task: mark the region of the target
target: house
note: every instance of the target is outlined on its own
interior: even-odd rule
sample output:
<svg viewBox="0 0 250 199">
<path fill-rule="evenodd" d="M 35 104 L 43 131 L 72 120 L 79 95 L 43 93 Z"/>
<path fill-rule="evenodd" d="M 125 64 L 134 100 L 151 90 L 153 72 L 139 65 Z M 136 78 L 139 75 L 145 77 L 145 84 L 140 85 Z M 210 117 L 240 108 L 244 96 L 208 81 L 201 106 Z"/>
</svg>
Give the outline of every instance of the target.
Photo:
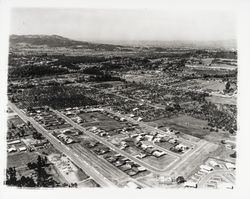
<svg viewBox="0 0 250 199">
<path fill-rule="evenodd" d="M 125 145 L 123 145 L 119 148 L 122 150 L 127 148 L 129 146 Z"/>
<path fill-rule="evenodd" d="M 19 151 L 22 152 L 22 151 L 26 151 L 28 149 L 24 146 L 20 147 L 19 146 Z"/>
<path fill-rule="evenodd" d="M 88 145 L 89 148 L 93 148 L 93 147 L 97 146 L 98 142 L 92 141 L 90 141 L 90 143 Z"/>
<path fill-rule="evenodd" d="M 10 153 L 18 151 L 17 150 L 15 146 L 13 144 L 10 148 L 9 147 L 7 151 Z"/>
<path fill-rule="evenodd" d="M 74 140 L 66 135 L 65 135 L 62 133 L 57 136 L 57 137 L 65 142 L 67 143 L 65 144 L 69 144 L 74 142 Z"/>
<path fill-rule="evenodd" d="M 72 139 L 67 137 L 64 141 L 68 144 L 73 143 L 75 141 Z"/>
<path fill-rule="evenodd" d="M 136 157 L 141 159 L 146 157 L 147 155 L 144 153 L 139 153 Z"/>
<path fill-rule="evenodd" d="M 137 121 L 141 121 L 143 118 L 142 117 L 138 117 Z"/>
<path fill-rule="evenodd" d="M 130 164 L 126 164 L 121 166 L 120 165 L 120 169 L 123 171 L 126 171 L 130 169 L 131 169 L 131 165 Z"/>
<path fill-rule="evenodd" d="M 132 111 L 136 111 L 140 109 L 136 107 L 137 108 L 132 109 Z"/>
<path fill-rule="evenodd" d="M 145 137 L 148 141 L 152 141 L 154 137 L 153 135 L 145 135 Z"/>
<path fill-rule="evenodd" d="M 190 181 L 188 181 L 184 183 L 184 187 L 198 188 L 197 187 L 197 183 Z"/>
<path fill-rule="evenodd" d="M 157 150 L 158 151 L 154 151 L 152 154 L 156 157 L 160 157 L 166 154 L 165 153 L 165 152 Z"/>
<path fill-rule="evenodd" d="M 201 172 L 203 174 L 208 174 L 210 171 L 204 169 L 200 169 L 199 172 Z"/>
<path fill-rule="evenodd" d="M 104 154 L 110 151 L 111 150 L 107 147 L 100 149 L 101 154 Z"/>
<path fill-rule="evenodd" d="M 107 132 L 101 132 L 100 135 L 100 136 L 104 137 L 103 136 L 109 135 L 108 134 Z"/>
<path fill-rule="evenodd" d="M 157 150 L 151 146 L 149 147 L 144 151 L 150 154 L 152 154 Z"/>
<path fill-rule="evenodd" d="M 150 146 L 144 143 L 142 143 L 141 146 L 141 148 L 145 150 L 149 147 L 150 147 Z"/>
<path fill-rule="evenodd" d="M 138 171 L 143 172 L 141 171 L 146 171 L 146 168 L 142 166 L 139 166 L 138 169 Z"/>
<path fill-rule="evenodd" d="M 124 165 L 125 163 L 125 161 L 119 160 L 117 160 L 114 164 L 114 166 L 118 167 Z"/>
<path fill-rule="evenodd" d="M 213 167 L 221 167 L 216 161 L 212 160 L 208 163 Z"/>
<path fill-rule="evenodd" d="M 142 136 L 141 135 L 137 135 L 139 136 L 135 137 L 135 140 L 138 141 L 142 140 Z"/>
<path fill-rule="evenodd" d="M 188 147 L 182 144 L 179 144 L 174 147 L 178 150 L 182 149 L 180 150 L 184 151 L 182 150 L 187 150 L 188 148 Z"/>
<path fill-rule="evenodd" d="M 129 176 L 133 176 L 137 174 L 138 172 L 135 171 L 131 169 L 129 170 L 126 171 L 126 172 Z"/>
<path fill-rule="evenodd" d="M 72 132 L 71 129 L 65 129 L 60 131 L 63 133 L 71 133 Z"/>
<path fill-rule="evenodd" d="M 127 184 L 127 187 L 130 188 L 140 188 L 140 186 L 135 183 L 131 181 L 130 180 Z"/>
<path fill-rule="evenodd" d="M 161 140 L 161 138 L 159 137 L 157 137 L 152 140 L 152 141 L 157 143 L 158 142 L 162 141 Z"/>
<path fill-rule="evenodd" d="M 126 119 L 122 117 L 121 119 L 120 117 L 120 121 L 122 121 L 122 122 L 126 120 Z"/>
<path fill-rule="evenodd" d="M 21 141 L 19 140 L 14 140 L 9 142 L 6 144 L 11 145 L 21 143 Z"/>
<path fill-rule="evenodd" d="M 176 144 L 177 142 L 177 140 L 172 138 L 167 141 L 172 144 Z"/>
<path fill-rule="evenodd" d="M 213 168 L 207 165 L 200 165 L 200 168 L 207 171 L 212 171 L 213 169 Z"/>
<path fill-rule="evenodd" d="M 235 164 L 229 163 L 225 163 L 226 168 L 230 170 L 235 170 L 236 168 Z"/>
<path fill-rule="evenodd" d="M 70 111 L 68 111 L 64 114 L 67 116 L 73 115 L 74 114 Z"/>
</svg>

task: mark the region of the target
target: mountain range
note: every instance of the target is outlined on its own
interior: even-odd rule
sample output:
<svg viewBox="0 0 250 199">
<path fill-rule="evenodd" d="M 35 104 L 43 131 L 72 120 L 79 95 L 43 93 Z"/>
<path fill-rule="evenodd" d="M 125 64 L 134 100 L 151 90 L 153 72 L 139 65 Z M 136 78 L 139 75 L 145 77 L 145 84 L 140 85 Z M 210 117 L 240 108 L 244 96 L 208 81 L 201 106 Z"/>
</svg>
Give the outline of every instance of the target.
<svg viewBox="0 0 250 199">
<path fill-rule="evenodd" d="M 80 41 L 74 40 L 60 36 L 56 35 L 10 35 L 10 46 L 23 45 L 34 45 L 36 46 L 41 45 L 45 45 L 49 47 L 66 47 L 73 48 L 88 49 L 103 50 L 112 51 L 118 49 L 124 49 L 134 47 L 138 47 L 142 48 L 146 47 L 167 48 L 207 48 L 211 49 L 212 48 L 218 49 L 219 48 L 234 50 L 236 49 L 236 40 L 212 41 L 156 41 L 158 40 L 152 41 L 98 41 L 94 42 Z"/>
</svg>

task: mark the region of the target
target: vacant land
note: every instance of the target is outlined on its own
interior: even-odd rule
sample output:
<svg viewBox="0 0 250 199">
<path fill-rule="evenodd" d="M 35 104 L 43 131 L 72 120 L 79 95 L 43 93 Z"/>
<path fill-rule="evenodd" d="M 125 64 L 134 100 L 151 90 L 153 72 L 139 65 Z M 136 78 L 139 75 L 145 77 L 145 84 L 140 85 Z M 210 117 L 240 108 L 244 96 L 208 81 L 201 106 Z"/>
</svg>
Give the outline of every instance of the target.
<svg viewBox="0 0 250 199">
<path fill-rule="evenodd" d="M 176 160 L 176 157 L 173 156 L 169 154 L 167 154 L 161 157 L 157 157 L 159 158 L 152 156 L 150 156 L 142 159 L 143 161 L 150 165 L 152 165 L 156 168 L 161 170 L 164 169 L 174 161 Z"/>
<path fill-rule="evenodd" d="M 209 97 L 205 98 L 208 99 L 206 100 L 216 104 L 223 104 L 236 105 L 237 101 L 236 97 L 229 97 L 215 96 L 211 96 L 213 97 Z"/>
<path fill-rule="evenodd" d="M 17 167 L 15 168 L 26 166 L 27 164 L 27 163 L 31 162 L 35 162 L 37 159 L 38 153 L 32 152 L 25 152 L 23 153 L 18 153 L 13 155 L 9 155 L 7 161 L 7 168 L 12 167 Z"/>
<path fill-rule="evenodd" d="M 225 82 L 223 82 L 220 80 L 206 80 L 201 79 L 197 80 L 193 80 L 195 81 L 195 84 L 189 88 L 201 88 L 203 90 L 209 90 L 213 91 L 222 92 L 225 88 Z"/>
<path fill-rule="evenodd" d="M 106 131 L 111 131 L 113 130 L 122 128 L 127 126 L 126 123 L 114 120 L 114 119 L 107 116 L 99 112 L 90 112 L 86 113 L 82 113 L 78 116 L 82 118 L 84 122 L 82 125 L 82 126 L 87 127 L 91 126 L 95 126 L 102 129 Z"/>
<path fill-rule="evenodd" d="M 167 126 L 187 134 L 201 138 L 208 134 L 209 132 L 208 130 L 204 130 L 203 127 L 207 127 L 207 122 L 203 120 L 197 119 L 190 116 L 183 115 L 172 118 L 168 119 L 169 118 L 163 118 L 149 123 L 155 123 L 159 126 Z"/>
</svg>

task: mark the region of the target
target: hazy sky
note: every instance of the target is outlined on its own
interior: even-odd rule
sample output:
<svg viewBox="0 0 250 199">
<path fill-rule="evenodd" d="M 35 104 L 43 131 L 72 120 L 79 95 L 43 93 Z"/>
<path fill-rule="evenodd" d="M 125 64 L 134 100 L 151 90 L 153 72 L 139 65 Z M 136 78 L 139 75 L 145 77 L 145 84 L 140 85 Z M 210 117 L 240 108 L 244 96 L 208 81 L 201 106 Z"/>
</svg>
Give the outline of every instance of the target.
<svg viewBox="0 0 250 199">
<path fill-rule="evenodd" d="M 86 9 L 66 9 L 40 8 L 16 8 L 12 10 L 11 19 L 11 34 L 56 34 L 74 39 L 90 41 L 99 40 L 221 40 L 234 39 L 236 34 L 236 19 L 234 14 L 229 12 L 216 10 L 192 10 L 188 9 L 162 10 L 108 10 Z"/>
</svg>

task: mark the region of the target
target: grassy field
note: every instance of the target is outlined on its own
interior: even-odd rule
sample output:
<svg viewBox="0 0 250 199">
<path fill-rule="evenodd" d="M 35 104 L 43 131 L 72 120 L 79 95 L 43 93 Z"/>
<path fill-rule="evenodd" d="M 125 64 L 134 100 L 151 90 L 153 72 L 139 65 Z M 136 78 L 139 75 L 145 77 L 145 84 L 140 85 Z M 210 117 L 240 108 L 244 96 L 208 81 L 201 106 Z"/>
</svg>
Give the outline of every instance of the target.
<svg viewBox="0 0 250 199">
<path fill-rule="evenodd" d="M 156 145 L 157 145 L 168 150 L 172 147 L 176 145 L 168 142 L 162 142 L 160 143 L 156 143 Z"/>
<path fill-rule="evenodd" d="M 27 163 L 31 162 L 35 162 L 37 159 L 38 154 L 34 152 L 26 152 L 22 153 L 18 153 L 13 155 L 8 155 L 7 160 L 7 168 L 12 167 L 17 167 L 15 168 L 26 166 Z"/>
<path fill-rule="evenodd" d="M 217 96 L 213 96 L 211 97 L 207 97 L 206 100 L 216 104 L 224 104 L 235 105 L 237 104 L 237 100 L 236 97 L 225 97 Z"/>
<path fill-rule="evenodd" d="M 107 116 L 99 112 L 90 112 L 88 113 L 82 113 L 78 116 L 80 117 L 85 121 L 83 125 L 84 127 L 95 126 L 100 128 L 106 131 L 111 131 L 113 130 L 122 128 L 127 126 L 126 123 L 114 120 L 114 119 Z"/>
<path fill-rule="evenodd" d="M 219 91 L 223 91 L 225 88 L 225 82 L 223 82 L 219 80 L 208 80 L 208 81 L 200 79 L 201 80 L 194 80 L 196 81 L 196 85 L 202 89 L 203 90 L 208 90 Z"/>
<path fill-rule="evenodd" d="M 167 154 L 168 155 L 165 155 L 161 157 L 157 158 L 158 157 L 150 156 L 142 159 L 142 161 L 143 161 L 148 164 L 158 169 L 163 169 L 165 168 L 170 164 L 177 158 L 171 155 Z"/>
<path fill-rule="evenodd" d="M 170 127 L 184 133 L 201 138 L 202 138 L 209 133 L 208 130 L 205 130 L 202 128 L 207 126 L 207 121 L 197 119 L 190 116 L 182 115 L 170 119 L 166 118 L 163 118 L 149 123 L 154 123 L 158 125 L 163 126 Z"/>
</svg>

